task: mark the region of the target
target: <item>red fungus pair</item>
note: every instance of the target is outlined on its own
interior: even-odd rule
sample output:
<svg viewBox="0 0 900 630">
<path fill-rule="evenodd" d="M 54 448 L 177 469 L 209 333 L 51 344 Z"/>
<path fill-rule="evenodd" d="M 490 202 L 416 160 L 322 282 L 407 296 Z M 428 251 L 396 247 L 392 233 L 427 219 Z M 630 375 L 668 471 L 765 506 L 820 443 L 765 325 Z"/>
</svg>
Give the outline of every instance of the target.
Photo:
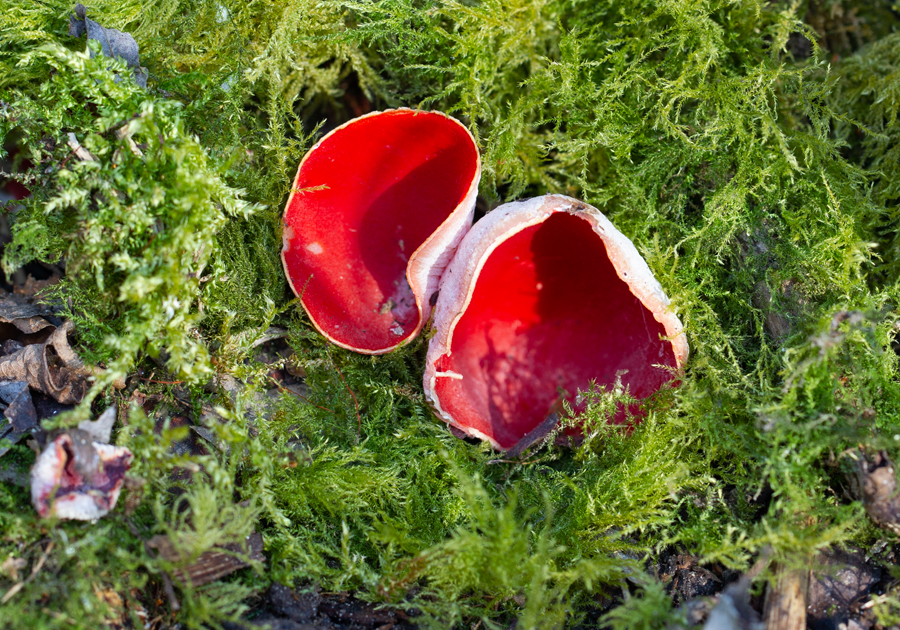
<svg viewBox="0 0 900 630">
<path fill-rule="evenodd" d="M 620 378 L 636 399 L 645 398 L 667 383 L 687 359 L 688 347 L 680 324 L 661 288 L 632 243 L 596 209 L 568 197 L 553 195 L 502 205 L 471 227 L 480 171 L 479 155 L 472 136 L 461 124 L 443 114 L 402 109 L 371 114 L 345 124 L 324 137 L 302 160 L 286 210 L 283 260 L 287 277 L 315 326 L 334 344 L 369 355 L 387 352 L 415 338 L 434 310 L 434 335 L 429 344 L 424 381 L 426 395 L 442 420 L 503 450 L 509 450 L 559 406 L 561 397 L 571 402 L 593 382 L 606 387 Z"/>
</svg>

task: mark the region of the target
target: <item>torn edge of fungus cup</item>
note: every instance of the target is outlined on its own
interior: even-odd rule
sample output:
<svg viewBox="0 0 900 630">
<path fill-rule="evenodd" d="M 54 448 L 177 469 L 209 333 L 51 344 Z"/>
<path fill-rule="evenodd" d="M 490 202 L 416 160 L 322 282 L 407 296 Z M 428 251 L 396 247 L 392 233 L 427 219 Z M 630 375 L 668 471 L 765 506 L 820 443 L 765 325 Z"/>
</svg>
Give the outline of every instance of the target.
<svg viewBox="0 0 900 630">
<path fill-rule="evenodd" d="M 472 225 L 481 167 L 480 156 L 473 136 L 463 124 L 441 112 L 417 111 L 406 108 L 372 113 L 352 120 L 325 135 L 301 161 L 284 214 L 282 261 L 288 281 L 316 328 L 334 344 L 364 354 L 383 354 L 413 340 L 430 317 L 439 281 L 463 236 Z"/>
<path fill-rule="evenodd" d="M 618 374 L 634 399 L 645 399 L 669 382 L 688 359 L 689 347 L 682 326 L 661 287 L 637 249 L 599 210 L 574 199 L 557 194 L 501 205 L 481 219 L 465 236 L 443 277 L 436 306 L 424 377 L 425 394 L 439 418 L 470 436 L 489 441 L 498 450 L 508 450 L 545 421 L 565 398 L 579 412 L 575 393 L 589 389 L 592 381 L 601 387 L 614 385 Z"/>
</svg>

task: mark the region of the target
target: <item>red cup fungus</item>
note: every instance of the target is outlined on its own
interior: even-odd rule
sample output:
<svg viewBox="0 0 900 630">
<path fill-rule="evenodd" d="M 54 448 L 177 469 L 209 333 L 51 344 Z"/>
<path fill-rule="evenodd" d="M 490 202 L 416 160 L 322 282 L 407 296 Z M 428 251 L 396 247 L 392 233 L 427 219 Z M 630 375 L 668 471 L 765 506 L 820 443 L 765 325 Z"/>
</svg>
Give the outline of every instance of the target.
<svg viewBox="0 0 900 630">
<path fill-rule="evenodd" d="M 282 258 L 287 278 L 316 328 L 328 339 L 341 347 L 367 354 L 383 354 L 415 338 L 429 317 L 438 283 L 459 242 L 472 223 L 480 173 L 480 157 L 473 137 L 463 125 L 442 113 L 399 109 L 372 113 L 351 121 L 325 135 L 301 161 L 285 211 Z"/>
<path fill-rule="evenodd" d="M 500 206 L 475 224 L 462 241 L 443 278 L 434 314 L 434 333 L 428 349 L 424 385 L 427 397 L 442 420 L 471 436 L 487 440 L 497 449 L 508 451 L 559 407 L 561 397 L 573 404 L 578 390 L 587 390 L 593 380 L 600 387 L 614 384 L 618 374 L 633 398 L 644 399 L 673 379 L 673 371 L 684 364 L 690 351 L 681 325 L 662 289 L 630 240 L 620 233 L 600 211 L 574 199 L 556 194 Z"/>
</svg>

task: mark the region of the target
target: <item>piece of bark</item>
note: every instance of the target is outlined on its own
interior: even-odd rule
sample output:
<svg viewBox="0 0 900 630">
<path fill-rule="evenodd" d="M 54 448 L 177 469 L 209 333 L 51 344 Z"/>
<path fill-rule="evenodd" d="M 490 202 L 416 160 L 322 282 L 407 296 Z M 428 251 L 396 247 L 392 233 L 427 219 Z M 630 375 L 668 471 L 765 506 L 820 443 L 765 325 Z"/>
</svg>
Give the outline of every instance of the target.
<svg viewBox="0 0 900 630">
<path fill-rule="evenodd" d="M 769 588 L 766 594 L 764 610 L 765 627 L 782 630 L 806 630 L 807 624 L 807 594 L 809 583 L 809 569 L 785 568 L 779 569 L 777 581 L 774 586 Z"/>
<path fill-rule="evenodd" d="M 195 561 L 183 567 L 174 568 L 171 576 L 182 583 L 189 583 L 196 588 L 217 580 L 239 569 L 247 567 L 254 561 L 264 561 L 262 536 L 254 532 L 242 542 L 226 544 L 205 552 Z M 182 563 L 186 560 L 166 535 L 157 535 L 150 539 L 147 544 L 158 552 L 160 558 L 176 564 Z"/>
<path fill-rule="evenodd" d="M 63 404 L 76 404 L 81 401 L 88 387 L 87 379 L 91 372 L 69 346 L 67 336 L 73 329 L 71 321 L 65 321 L 62 326 L 56 329 L 44 343 L 28 345 L 10 355 L 0 357 L 0 379 L 25 381 L 34 389 L 50 396 Z"/>
</svg>

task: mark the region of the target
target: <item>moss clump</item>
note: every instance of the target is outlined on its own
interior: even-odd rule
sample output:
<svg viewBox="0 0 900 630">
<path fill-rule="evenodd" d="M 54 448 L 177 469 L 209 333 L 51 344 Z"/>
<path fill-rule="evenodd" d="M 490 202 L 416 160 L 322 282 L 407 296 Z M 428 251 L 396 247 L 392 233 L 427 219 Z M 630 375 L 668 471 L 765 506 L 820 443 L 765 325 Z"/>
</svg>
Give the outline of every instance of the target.
<svg viewBox="0 0 900 630">
<path fill-rule="evenodd" d="M 673 605 L 644 563 L 672 545 L 737 570 L 746 570 L 764 548 L 782 566 L 834 543 L 870 544 L 880 535 L 845 491 L 842 454 L 860 444 L 897 453 L 898 418 L 896 224 L 897 48 L 890 9 L 861 3 L 581 2 L 562 0 L 405 1 L 238 4 L 219 2 L 100 3 L 89 16 L 135 34 L 151 78 L 148 92 L 135 87 L 120 64 L 86 54 L 84 43 L 64 36 L 67 6 L 50 2 L 33 9 L 11 0 L 11 15 L 28 16 L 0 30 L 0 135 L 15 134 L 35 168 L 22 177 L 34 194 L 13 219 L 14 241 L 3 254 L 7 271 L 33 258 L 66 261 L 66 281 L 57 291 L 77 319 L 83 354 L 123 375 L 150 354 L 192 388 L 152 390 L 166 401 L 154 416 L 185 414 L 197 422 L 218 404 L 220 421 L 211 425 L 225 449 L 180 456 L 168 449 L 184 429 L 158 431 L 136 408 L 117 438 L 135 451 L 145 499 L 132 518 L 118 512 L 96 525 L 36 523 L 19 488 L 0 487 L 0 516 L 7 532 L 0 551 L 35 563 L 53 539 L 46 566 L 0 613 L 29 620 L 33 627 L 100 623 L 110 612 L 101 594 L 112 589 L 136 608 L 144 591 L 162 595 L 166 564 L 145 550 L 139 538 L 165 533 L 191 556 L 256 528 L 265 538 L 268 563 L 201 589 L 178 585 L 183 610 L 169 618 L 192 627 L 236 617 L 270 580 L 354 592 L 373 601 L 417 606 L 422 626 L 519 623 L 522 628 L 573 625 L 605 594 L 613 597 L 604 623 L 613 628 L 664 626 Z M 515 463 L 449 435 L 425 406 L 420 383 L 425 341 L 379 358 L 356 356 L 325 344 L 299 310 L 279 274 L 279 217 L 298 161 L 316 134 L 366 108 L 418 104 L 450 111 L 468 123 L 483 149 L 485 200 L 562 191 L 599 207 L 638 245 L 683 317 L 693 352 L 680 386 L 649 401 L 641 425 L 626 433 L 606 426 L 605 417 L 628 392 L 597 392 L 585 418 L 589 439 L 572 451 L 551 446 Z M 272 324 L 290 330 L 290 346 L 307 375 L 302 396 L 270 390 L 269 368 L 253 362 L 253 342 Z M 214 366 L 248 380 L 240 395 L 203 390 Z M 851 38 L 835 38 L 849 14 L 870 25 Z M 70 155 L 69 132 L 96 158 L 85 162 Z M 98 579 L 77 576 L 69 550 Z M 878 606 L 886 620 L 899 610 L 888 596 Z M 114 133 L 123 128 L 143 155 Z M 623 582 L 636 593 L 620 600 Z"/>
</svg>

